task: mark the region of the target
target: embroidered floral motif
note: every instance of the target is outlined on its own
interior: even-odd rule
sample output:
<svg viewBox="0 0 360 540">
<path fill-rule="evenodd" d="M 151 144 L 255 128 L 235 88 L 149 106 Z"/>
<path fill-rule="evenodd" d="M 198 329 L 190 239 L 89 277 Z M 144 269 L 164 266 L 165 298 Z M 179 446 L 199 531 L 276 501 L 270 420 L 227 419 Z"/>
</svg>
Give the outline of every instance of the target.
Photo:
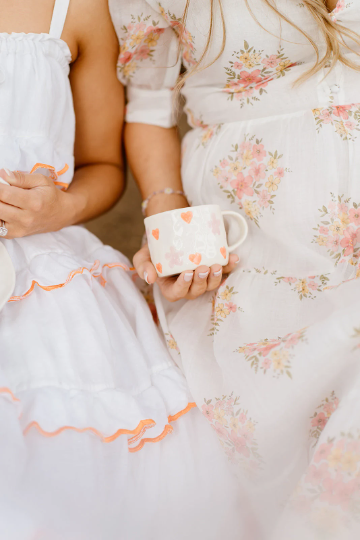
<svg viewBox="0 0 360 540">
<path fill-rule="evenodd" d="M 311 421 L 311 426 L 309 436 L 313 443 L 313 447 L 315 447 L 321 434 L 327 423 L 330 417 L 333 413 L 338 407 L 339 401 L 335 394 L 334 390 L 329 397 L 325 398 L 317 408 L 313 415 L 310 419 Z"/>
<path fill-rule="evenodd" d="M 212 327 L 210 330 L 209 336 L 214 336 L 219 332 L 220 328 L 220 323 L 223 323 L 232 313 L 236 313 L 238 311 L 243 312 L 242 308 L 236 304 L 232 302 L 233 296 L 237 294 L 233 287 L 230 288 L 226 283 L 225 279 L 215 295 L 212 300 L 212 310 L 211 321 Z"/>
<path fill-rule="evenodd" d="M 261 139 L 257 139 L 253 136 L 245 135 L 243 143 L 233 145 L 229 155 L 221 160 L 218 166 L 214 167 L 211 171 L 216 179 L 220 188 L 227 197 L 231 203 L 236 203 L 255 224 L 259 227 L 259 221 L 263 216 L 264 211 L 274 211 L 275 197 L 286 172 L 291 171 L 278 165 L 283 155 L 277 152 L 266 151 Z"/>
<path fill-rule="evenodd" d="M 357 134 L 360 130 L 360 103 L 337 106 L 330 106 L 326 108 L 321 108 L 313 109 L 313 113 L 315 120 L 318 134 L 325 125 L 330 124 L 335 130 L 341 138 L 340 139 L 353 141 L 357 138 Z"/>
<path fill-rule="evenodd" d="M 120 40 L 120 53 L 118 61 L 118 70 L 120 75 L 127 79 L 131 78 L 136 71 L 140 62 L 149 59 L 154 62 L 153 55 L 159 41 L 160 36 L 164 31 L 163 27 L 158 29 L 159 21 L 150 21 L 150 15 L 146 17 L 142 15 L 136 17 L 132 14 L 131 19 L 131 23 L 122 27 L 125 37 Z"/>
<path fill-rule="evenodd" d="M 344 195 L 336 197 L 331 192 L 331 200 L 328 205 L 319 209 L 321 222 L 314 228 L 317 234 L 315 234 L 312 242 L 318 244 L 321 248 L 325 248 L 334 261 L 335 266 L 339 263 L 348 263 L 356 267 L 359 262 L 360 252 L 360 204 L 353 202 L 351 207 L 351 198 L 344 199 Z"/>
<path fill-rule="evenodd" d="M 198 118 L 196 118 L 193 112 L 187 107 L 186 111 L 188 115 L 189 124 L 194 128 L 201 128 L 202 130 L 200 135 L 200 139 L 199 146 L 203 146 L 205 148 L 210 140 L 215 136 L 219 134 L 224 124 L 215 124 L 210 126 L 204 123 L 202 119 L 202 115 Z"/>
<path fill-rule="evenodd" d="M 300 514 L 305 514 L 309 520 L 311 525 L 316 527 L 319 533 L 328 533 L 328 536 L 319 536 L 319 538 L 329 538 L 342 527 L 351 527 L 351 519 L 359 520 L 360 516 L 360 434 L 348 433 L 341 433 L 338 439 L 330 438 L 317 448 L 312 463 L 300 483 L 290 502 L 291 508 Z M 334 535 L 339 538 L 338 534 Z"/>
<path fill-rule="evenodd" d="M 272 339 L 267 339 L 254 343 L 250 343 L 240 347 L 235 351 L 244 355 L 246 361 L 250 362 L 250 367 L 257 373 L 262 369 L 264 376 L 269 371 L 277 378 L 285 374 L 292 380 L 291 367 L 291 360 L 293 356 L 290 351 L 301 341 L 304 341 L 306 329 L 289 334 L 282 338 Z"/>
<path fill-rule="evenodd" d="M 264 55 L 264 51 L 254 49 L 244 40 L 244 48 L 234 52 L 232 56 L 236 59 L 229 62 L 230 66 L 225 68 L 227 78 L 227 82 L 223 92 L 229 93 L 229 100 L 237 99 L 242 107 L 247 104 L 253 104 L 261 99 L 258 96 L 268 92 L 265 89 L 270 81 L 277 79 L 285 75 L 294 66 L 299 64 L 293 63 L 284 55 L 283 48 L 280 47 L 276 54 L 268 55 Z"/>
<path fill-rule="evenodd" d="M 358 342 L 357 346 L 356 344 L 353 350 L 360 349 L 360 327 L 358 328 L 354 328 L 354 335 L 352 337 L 356 339 Z"/>
<path fill-rule="evenodd" d="M 228 396 L 224 395 L 222 398 L 204 399 L 204 404 L 201 408 L 203 413 L 208 420 L 218 436 L 221 444 L 228 458 L 231 462 L 239 465 L 251 475 L 255 473 L 260 469 L 262 460 L 258 452 L 258 446 L 254 435 L 256 427 L 256 423 L 251 419 L 247 410 L 242 409 L 239 405 L 239 397 L 234 398 L 232 394 Z"/>
<path fill-rule="evenodd" d="M 182 22 L 182 18 L 176 18 L 175 14 L 165 10 L 160 1 L 158 3 L 162 17 L 164 18 L 175 32 L 179 38 L 182 52 L 182 56 L 185 65 L 190 66 L 194 66 L 197 62 L 195 56 L 194 38 L 190 32 L 184 26 Z"/>
</svg>

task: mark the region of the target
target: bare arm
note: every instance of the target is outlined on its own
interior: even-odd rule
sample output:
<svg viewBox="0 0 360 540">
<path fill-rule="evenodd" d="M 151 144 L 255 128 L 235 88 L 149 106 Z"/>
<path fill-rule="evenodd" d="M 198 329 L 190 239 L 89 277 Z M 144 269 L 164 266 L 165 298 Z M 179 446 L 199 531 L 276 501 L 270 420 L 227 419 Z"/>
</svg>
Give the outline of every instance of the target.
<svg viewBox="0 0 360 540">
<path fill-rule="evenodd" d="M 180 143 L 176 128 L 165 128 L 151 125 L 134 123 L 126 125 L 125 134 L 125 142 L 129 163 L 144 199 L 154 192 L 169 187 L 175 190 L 182 190 L 181 173 L 181 156 Z M 215 290 L 220 284 L 223 272 L 231 272 L 239 258 L 232 254 L 228 265 L 224 270 L 219 264 L 209 268 L 203 265 L 197 268 L 195 272 L 184 272 L 177 277 L 159 278 L 154 267 L 151 262 L 148 246 L 146 245 L 134 256 L 134 263 L 139 275 L 151 283 L 157 281 L 164 296 L 172 302 L 184 298 L 193 299 L 207 291 Z M 169 195 L 159 194 L 152 198 L 147 209 L 147 216 L 173 209 L 189 206 L 186 198 L 179 195 Z"/>
</svg>

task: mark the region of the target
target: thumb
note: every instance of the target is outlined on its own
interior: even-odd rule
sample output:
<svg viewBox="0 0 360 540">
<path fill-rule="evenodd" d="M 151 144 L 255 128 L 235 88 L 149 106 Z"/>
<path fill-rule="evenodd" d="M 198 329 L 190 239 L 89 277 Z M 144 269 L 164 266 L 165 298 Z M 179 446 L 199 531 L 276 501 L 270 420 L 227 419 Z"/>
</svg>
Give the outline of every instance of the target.
<svg viewBox="0 0 360 540">
<path fill-rule="evenodd" d="M 157 273 L 151 261 L 149 249 L 146 243 L 135 255 L 133 261 L 134 265 L 139 276 L 143 279 L 149 284 L 153 284 L 157 278 Z"/>
<path fill-rule="evenodd" d="M 44 175 L 38 174 L 29 174 L 18 171 L 10 171 L 7 169 L 0 169 L 0 177 L 4 180 L 9 184 L 16 187 L 24 189 L 31 189 L 48 184 L 48 179 Z"/>
</svg>

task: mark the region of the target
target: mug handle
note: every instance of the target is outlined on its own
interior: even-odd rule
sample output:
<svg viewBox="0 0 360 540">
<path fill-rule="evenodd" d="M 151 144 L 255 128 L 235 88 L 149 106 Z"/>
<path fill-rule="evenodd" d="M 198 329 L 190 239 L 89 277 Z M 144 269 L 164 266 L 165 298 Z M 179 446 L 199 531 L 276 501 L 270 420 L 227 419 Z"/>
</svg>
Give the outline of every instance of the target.
<svg viewBox="0 0 360 540">
<path fill-rule="evenodd" d="M 236 212 L 232 211 L 224 211 L 223 213 L 222 211 L 222 216 L 229 216 L 235 218 L 236 218 L 242 229 L 244 229 L 244 232 L 241 238 L 235 243 L 228 248 L 230 253 L 231 252 L 233 251 L 237 248 L 244 242 L 248 234 L 248 226 L 247 222 L 244 217 Z"/>
</svg>

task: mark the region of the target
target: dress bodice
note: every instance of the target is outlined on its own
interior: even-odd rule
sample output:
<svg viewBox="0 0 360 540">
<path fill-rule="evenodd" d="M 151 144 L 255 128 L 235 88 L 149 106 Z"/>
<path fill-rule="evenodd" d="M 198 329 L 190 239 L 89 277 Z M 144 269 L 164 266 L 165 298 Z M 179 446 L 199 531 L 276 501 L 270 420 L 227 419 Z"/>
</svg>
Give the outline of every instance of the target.
<svg viewBox="0 0 360 540">
<path fill-rule="evenodd" d="M 1 166 L 9 169 L 30 172 L 37 163 L 48 165 L 62 173 L 61 182 L 68 185 L 73 175 L 74 161 L 73 155 L 75 128 L 75 120 L 72 96 L 68 75 L 71 55 L 68 45 L 61 39 L 62 25 L 53 23 L 52 28 L 48 34 L 0 33 L 0 152 Z M 67 1 L 63 2 L 57 1 L 60 7 L 66 5 Z M 55 9 L 54 16 L 59 12 Z"/>
</svg>

